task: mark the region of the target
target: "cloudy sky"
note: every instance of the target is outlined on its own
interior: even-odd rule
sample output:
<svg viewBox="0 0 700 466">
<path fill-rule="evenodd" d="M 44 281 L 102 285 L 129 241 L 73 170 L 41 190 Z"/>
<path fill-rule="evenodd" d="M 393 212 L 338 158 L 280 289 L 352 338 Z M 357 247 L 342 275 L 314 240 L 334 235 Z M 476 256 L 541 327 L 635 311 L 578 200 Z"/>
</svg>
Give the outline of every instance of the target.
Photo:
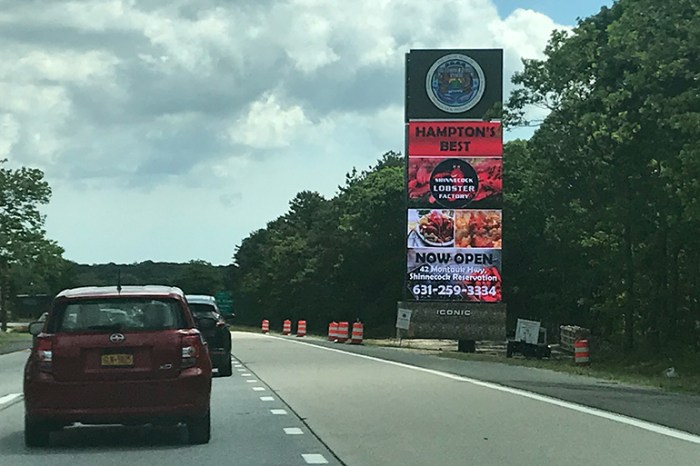
<svg viewBox="0 0 700 466">
<path fill-rule="evenodd" d="M 236 245 L 251 232 L 287 211 L 289 201 L 298 191 L 313 190 L 331 198 L 349 170 L 367 168 L 388 150 L 403 151 L 403 100 L 404 54 L 414 48 L 503 48 L 505 77 L 519 69 L 521 58 L 539 58 L 552 29 L 574 27 L 577 18 L 589 16 L 613 0 L 95 0 L 0 0 L 0 159 L 7 158 L 11 167 L 26 165 L 43 169 L 54 193 L 46 210 L 48 235 L 66 249 L 65 258 L 84 263 L 205 260 L 217 264 L 229 264 Z"/>
</svg>

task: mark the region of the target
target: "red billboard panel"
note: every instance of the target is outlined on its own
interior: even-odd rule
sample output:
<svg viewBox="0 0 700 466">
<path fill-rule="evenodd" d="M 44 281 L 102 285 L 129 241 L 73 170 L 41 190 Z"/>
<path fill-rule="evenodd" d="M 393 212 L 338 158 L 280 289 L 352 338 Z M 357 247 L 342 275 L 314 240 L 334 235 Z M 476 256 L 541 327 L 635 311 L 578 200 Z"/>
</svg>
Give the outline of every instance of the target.
<svg viewBox="0 0 700 466">
<path fill-rule="evenodd" d="M 408 206 L 414 208 L 431 208 L 442 207 L 447 208 L 498 209 L 502 208 L 502 158 L 468 158 L 464 159 L 448 158 L 416 157 L 408 159 L 407 175 L 408 187 L 407 185 Z"/>
<path fill-rule="evenodd" d="M 502 157 L 502 128 L 500 122 L 471 121 L 421 121 L 411 120 L 408 125 L 408 157 L 415 157 Z"/>
</svg>

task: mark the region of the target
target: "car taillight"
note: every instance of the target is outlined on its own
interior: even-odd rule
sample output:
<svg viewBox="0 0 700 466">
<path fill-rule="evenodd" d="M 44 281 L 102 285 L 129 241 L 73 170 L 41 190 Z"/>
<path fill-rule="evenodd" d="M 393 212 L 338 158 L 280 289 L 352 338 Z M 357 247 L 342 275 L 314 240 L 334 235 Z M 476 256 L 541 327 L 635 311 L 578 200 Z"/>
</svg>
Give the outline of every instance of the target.
<svg viewBox="0 0 700 466">
<path fill-rule="evenodd" d="M 52 362 L 53 358 L 52 341 L 50 338 L 47 337 L 43 338 L 38 338 L 37 341 L 35 353 L 38 364 L 39 370 L 45 372 L 52 372 Z"/>
<path fill-rule="evenodd" d="M 198 335 L 187 335 L 182 338 L 181 356 L 182 354 L 181 369 L 192 367 L 195 365 L 201 350 L 201 337 Z"/>
</svg>

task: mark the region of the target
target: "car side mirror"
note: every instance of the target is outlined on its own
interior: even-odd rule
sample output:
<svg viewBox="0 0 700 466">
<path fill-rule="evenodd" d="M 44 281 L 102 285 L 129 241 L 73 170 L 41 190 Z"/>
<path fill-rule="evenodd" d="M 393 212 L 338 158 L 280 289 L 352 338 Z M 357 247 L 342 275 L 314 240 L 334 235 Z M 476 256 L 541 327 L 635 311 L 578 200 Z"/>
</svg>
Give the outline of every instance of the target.
<svg viewBox="0 0 700 466">
<path fill-rule="evenodd" d="M 206 330 L 210 330 L 216 328 L 217 324 L 217 320 L 209 317 L 202 317 L 204 318 L 197 319 L 197 326 L 201 329 Z"/>
<path fill-rule="evenodd" d="M 45 322 L 43 321 L 37 321 L 29 324 L 28 329 L 30 334 L 34 336 L 36 336 L 40 333 L 41 333 L 44 327 Z"/>
</svg>

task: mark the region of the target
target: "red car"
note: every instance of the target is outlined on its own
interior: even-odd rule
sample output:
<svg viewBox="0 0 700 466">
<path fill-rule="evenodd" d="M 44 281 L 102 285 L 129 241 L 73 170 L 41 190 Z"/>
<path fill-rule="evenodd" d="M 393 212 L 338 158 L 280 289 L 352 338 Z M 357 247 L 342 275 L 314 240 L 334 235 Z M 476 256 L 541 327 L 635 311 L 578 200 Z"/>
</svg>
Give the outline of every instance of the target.
<svg viewBox="0 0 700 466">
<path fill-rule="evenodd" d="M 150 286 L 93 287 L 64 290 L 55 297 L 45 322 L 36 322 L 30 325 L 30 332 L 37 337 L 25 367 L 24 388 L 25 410 L 25 442 L 28 447 L 49 445 L 50 432 L 75 423 L 90 424 L 186 424 L 191 444 L 207 443 L 210 438 L 210 402 L 212 367 L 207 347 L 187 305 L 183 292 L 176 287 Z"/>
</svg>

